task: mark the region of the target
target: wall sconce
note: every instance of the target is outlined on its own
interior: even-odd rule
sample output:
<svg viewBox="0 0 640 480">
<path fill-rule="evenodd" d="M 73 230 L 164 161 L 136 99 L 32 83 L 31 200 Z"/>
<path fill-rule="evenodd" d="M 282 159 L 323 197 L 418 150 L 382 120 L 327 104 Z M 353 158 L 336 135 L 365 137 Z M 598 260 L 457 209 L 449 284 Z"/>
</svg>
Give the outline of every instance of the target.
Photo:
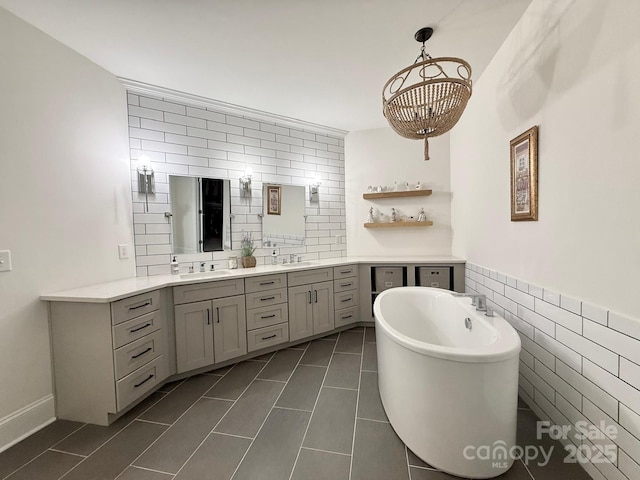
<svg viewBox="0 0 640 480">
<path fill-rule="evenodd" d="M 149 212 L 148 203 L 148 194 L 155 194 L 155 185 L 154 172 L 151 166 L 150 159 L 145 155 L 139 156 L 137 169 L 138 177 L 138 191 L 145 194 L 145 211 Z"/>
<path fill-rule="evenodd" d="M 247 167 L 245 170 L 244 175 L 239 178 L 240 190 L 241 197 L 245 198 L 247 197 L 251 197 L 251 182 L 253 171 L 251 167 Z"/>
<path fill-rule="evenodd" d="M 311 203 L 315 203 L 319 202 L 319 188 L 321 184 L 320 176 L 316 175 L 312 182 L 309 185 L 309 199 Z"/>
</svg>

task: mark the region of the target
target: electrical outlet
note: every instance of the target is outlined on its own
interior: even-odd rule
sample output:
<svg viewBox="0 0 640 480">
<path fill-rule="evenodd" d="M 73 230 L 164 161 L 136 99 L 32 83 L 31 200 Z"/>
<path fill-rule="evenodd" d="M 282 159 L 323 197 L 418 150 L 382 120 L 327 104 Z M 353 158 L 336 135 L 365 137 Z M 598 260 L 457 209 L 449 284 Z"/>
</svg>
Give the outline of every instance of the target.
<svg viewBox="0 0 640 480">
<path fill-rule="evenodd" d="M 119 244 L 118 247 L 119 257 L 121 260 L 130 258 L 129 257 L 129 249 L 127 244 Z"/>
<path fill-rule="evenodd" d="M 12 270 L 11 259 L 11 252 L 8 250 L 2 250 L 4 251 L 0 251 L 0 272 L 5 271 L 10 271 Z"/>
</svg>

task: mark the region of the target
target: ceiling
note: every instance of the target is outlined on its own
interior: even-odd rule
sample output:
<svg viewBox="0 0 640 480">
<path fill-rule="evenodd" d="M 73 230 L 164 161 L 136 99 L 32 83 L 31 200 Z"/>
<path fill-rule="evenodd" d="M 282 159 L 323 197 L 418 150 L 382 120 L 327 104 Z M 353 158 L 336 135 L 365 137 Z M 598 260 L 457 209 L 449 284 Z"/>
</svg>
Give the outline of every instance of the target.
<svg viewBox="0 0 640 480">
<path fill-rule="evenodd" d="M 426 46 L 432 56 L 459 56 L 471 64 L 475 82 L 531 1 L 525 0 L 134 0 L 0 0 L 0 5 L 96 63 L 117 76 L 309 122 L 349 131 L 386 127 L 381 104 L 382 85 L 397 71 L 413 63 L 421 47 L 412 36 L 420 27 L 431 26 L 436 30 Z"/>
</svg>

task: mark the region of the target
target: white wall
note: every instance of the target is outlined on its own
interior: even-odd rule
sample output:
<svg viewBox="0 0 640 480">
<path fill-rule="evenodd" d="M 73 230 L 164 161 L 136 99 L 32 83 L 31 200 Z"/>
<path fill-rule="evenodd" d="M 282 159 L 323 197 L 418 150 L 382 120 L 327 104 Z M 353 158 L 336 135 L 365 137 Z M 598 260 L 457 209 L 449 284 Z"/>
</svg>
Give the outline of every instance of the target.
<svg viewBox="0 0 640 480">
<path fill-rule="evenodd" d="M 616 463 L 587 463 L 583 465 L 595 479 L 640 479 L 640 316 L 634 289 L 640 282 L 640 224 L 636 210 L 640 202 L 640 164 L 634 141 L 640 130 L 640 92 L 638 87 L 640 44 L 636 23 L 640 15 L 640 2 L 587 0 L 575 1 L 534 0 L 475 86 L 471 103 L 451 135 L 453 254 L 467 259 L 466 289 L 487 295 L 490 303 L 519 331 L 522 340 L 519 393 L 540 417 L 567 427 L 583 421 L 604 430 L 601 422 L 616 433 L 598 443 L 614 450 Z M 539 125 L 539 222 L 510 222 L 509 141 L 535 124 Z M 596 449 L 587 439 L 568 438 L 595 459 Z"/>
<path fill-rule="evenodd" d="M 389 128 L 350 132 L 345 139 L 345 145 L 347 249 L 348 255 L 358 256 L 377 255 L 410 256 L 423 255 L 450 255 L 451 229 L 450 213 L 451 195 L 449 165 L 449 134 L 430 139 L 430 161 L 424 161 L 424 145 L 422 141 L 405 139 Z M 392 208 L 399 209 L 402 214 L 416 217 L 423 206 L 428 219 L 434 222 L 433 227 L 392 229 L 367 229 L 362 225 L 366 222 L 370 206 L 389 216 Z M 402 198 L 371 201 L 363 199 L 362 195 L 367 192 L 368 186 L 394 186 L 394 181 L 415 184 L 420 181 L 423 187 L 433 189 L 433 195 L 426 197 Z"/>
<path fill-rule="evenodd" d="M 38 299 L 41 293 L 112 280 L 134 275 L 133 250 L 129 260 L 118 260 L 117 244 L 133 244 L 125 91 L 114 76 L 0 8 L 0 179 L 0 249 L 12 250 L 13 271 L 0 273 L 0 449 L 51 418 L 53 413 L 51 368 L 46 304 Z"/>
<path fill-rule="evenodd" d="M 451 135 L 452 186 L 455 193 L 452 206 L 454 232 L 453 253 L 474 262 L 627 314 L 638 315 L 638 305 L 633 290 L 640 282 L 640 223 L 637 219 L 640 202 L 640 164 L 635 143 L 640 127 L 640 91 L 638 87 L 640 43 L 636 23 L 640 15 L 640 3 L 632 1 L 613 2 L 587 0 L 576 2 L 534 1 L 475 86 L 469 106 Z M 511 222 L 509 190 L 509 141 L 536 123 L 539 127 L 539 222 Z"/>
</svg>

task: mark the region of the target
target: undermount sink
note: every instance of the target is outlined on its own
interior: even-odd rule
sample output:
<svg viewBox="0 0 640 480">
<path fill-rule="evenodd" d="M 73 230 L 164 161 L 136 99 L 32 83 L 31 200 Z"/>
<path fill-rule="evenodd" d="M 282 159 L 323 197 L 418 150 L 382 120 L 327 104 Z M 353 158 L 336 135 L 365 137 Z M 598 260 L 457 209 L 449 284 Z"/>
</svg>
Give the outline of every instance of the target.
<svg viewBox="0 0 640 480">
<path fill-rule="evenodd" d="M 290 268 L 298 266 L 306 266 L 313 265 L 317 262 L 307 261 L 300 261 L 302 262 L 297 262 L 282 264 L 278 264 L 278 266 L 286 268 Z"/>
<path fill-rule="evenodd" d="M 215 270 L 217 271 L 198 272 L 182 274 L 180 276 L 181 279 L 193 279 L 206 278 L 210 278 L 227 275 L 231 273 L 229 270 Z"/>
</svg>

